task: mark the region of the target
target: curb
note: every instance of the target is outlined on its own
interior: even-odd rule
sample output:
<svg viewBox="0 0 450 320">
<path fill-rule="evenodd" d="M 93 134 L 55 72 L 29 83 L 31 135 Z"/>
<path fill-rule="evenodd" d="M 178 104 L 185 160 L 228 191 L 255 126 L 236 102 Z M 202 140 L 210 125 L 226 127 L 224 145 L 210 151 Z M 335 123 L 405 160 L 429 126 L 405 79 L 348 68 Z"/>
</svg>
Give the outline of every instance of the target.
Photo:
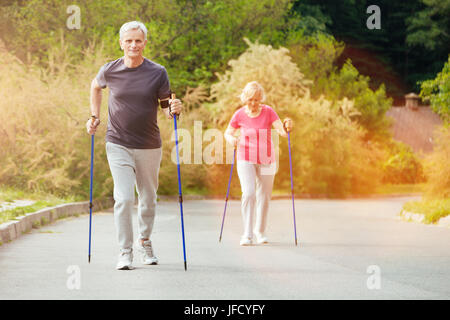
<svg viewBox="0 0 450 320">
<path fill-rule="evenodd" d="M 413 222 L 422 224 L 426 225 L 443 227 L 450 228 L 450 215 L 445 217 L 440 218 L 436 223 L 431 223 L 429 224 L 424 222 L 425 216 L 424 214 L 420 213 L 414 213 L 403 210 L 400 213 L 400 219 L 407 222 Z"/>
<path fill-rule="evenodd" d="M 15 220 L 0 224 L 0 242 L 5 243 L 13 240 L 30 231 L 34 228 L 38 228 L 40 226 L 49 224 L 59 219 L 89 212 L 89 201 L 63 204 L 57 206 L 41 209 L 41 210 L 18 217 Z M 98 200 L 93 200 L 93 212 L 112 207 L 114 205 L 114 201 L 111 197 L 106 199 Z"/>
<path fill-rule="evenodd" d="M 450 215 L 439 219 L 438 224 L 440 226 L 450 228 Z"/>
<path fill-rule="evenodd" d="M 413 222 L 425 224 L 423 222 L 425 218 L 425 215 L 420 213 L 414 213 L 403 210 L 402 210 L 400 214 L 401 219 L 408 222 Z"/>
</svg>

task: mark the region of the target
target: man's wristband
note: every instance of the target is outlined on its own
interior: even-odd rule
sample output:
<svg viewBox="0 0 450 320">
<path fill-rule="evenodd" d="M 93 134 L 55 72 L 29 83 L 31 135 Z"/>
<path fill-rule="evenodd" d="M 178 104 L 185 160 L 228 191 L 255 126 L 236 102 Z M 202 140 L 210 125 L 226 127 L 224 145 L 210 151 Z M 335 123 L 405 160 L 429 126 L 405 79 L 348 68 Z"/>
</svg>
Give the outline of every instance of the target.
<svg viewBox="0 0 450 320">
<path fill-rule="evenodd" d="M 160 102 L 161 108 L 162 108 L 164 109 L 169 107 L 169 100 L 163 100 L 161 101 Z"/>
<path fill-rule="evenodd" d="M 91 119 L 94 120 L 92 121 L 99 120 L 99 124 L 100 122 L 100 121 L 98 117 L 94 115 L 91 115 Z"/>
</svg>

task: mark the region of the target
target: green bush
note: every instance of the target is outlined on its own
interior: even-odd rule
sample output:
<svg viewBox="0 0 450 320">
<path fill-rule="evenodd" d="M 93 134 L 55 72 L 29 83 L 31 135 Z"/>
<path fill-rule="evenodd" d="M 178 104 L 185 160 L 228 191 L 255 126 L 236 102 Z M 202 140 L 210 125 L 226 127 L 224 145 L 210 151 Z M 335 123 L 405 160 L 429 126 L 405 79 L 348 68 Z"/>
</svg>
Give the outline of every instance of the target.
<svg viewBox="0 0 450 320">
<path fill-rule="evenodd" d="M 421 85 L 421 89 L 420 96 L 424 99 L 430 101 L 432 110 L 438 114 L 446 123 L 450 122 L 450 54 L 448 60 L 445 64 L 442 71 L 437 75 L 435 79 L 431 80 L 424 81 Z"/>
<path fill-rule="evenodd" d="M 437 137 L 433 152 L 429 156 L 426 160 L 425 165 L 425 173 L 427 178 L 426 191 L 425 196 L 430 199 L 445 198 L 450 198 L 450 142 L 450 127 L 443 127 L 437 133 Z"/>
<path fill-rule="evenodd" d="M 289 51 L 282 47 L 277 49 L 247 40 L 249 47 L 238 59 L 229 61 L 230 69 L 224 74 L 219 75 L 219 81 L 212 85 L 212 98 L 215 102 L 207 107 L 211 110 L 218 126 L 225 129 L 233 113 L 240 104 L 238 96 L 247 82 L 256 80 L 265 88 L 267 99 L 265 103 L 273 107 L 281 118 L 288 116 L 294 120 L 295 127 L 291 134 L 293 163 L 293 170 L 295 174 L 295 192 L 331 197 L 340 197 L 352 194 L 363 194 L 372 192 L 379 182 L 381 175 L 380 165 L 382 157 L 380 145 L 364 141 L 366 130 L 351 118 L 360 113 L 355 109 L 353 101 L 345 98 L 334 103 L 324 98 L 312 99 L 310 93 L 309 86 L 313 85 L 312 81 L 306 79 L 289 55 Z M 289 164 L 287 140 L 280 137 L 280 145 L 279 170 L 275 180 L 275 188 L 289 190 Z M 228 175 L 225 167 L 221 166 L 214 171 L 214 178 L 220 178 L 220 185 L 226 186 Z M 209 179 L 215 183 L 219 180 Z"/>
<path fill-rule="evenodd" d="M 90 150 L 91 138 L 86 132 L 85 126 L 89 113 L 89 86 L 99 69 L 108 59 L 101 46 L 91 47 L 85 51 L 85 60 L 71 66 L 70 55 L 62 43 L 59 48 L 54 48 L 48 67 L 44 68 L 35 65 L 27 66 L 10 54 L 0 52 L 0 89 L 4 98 L 0 101 L 0 184 L 29 192 L 53 194 L 65 198 L 70 196 L 76 199 L 87 199 L 89 194 L 90 168 Z M 113 182 L 107 162 L 105 144 L 108 93 L 108 89 L 103 91 L 101 114 L 102 123 L 95 136 L 94 159 L 94 197 L 112 196 L 113 190 Z M 165 118 L 160 111 L 158 118 L 163 143 L 163 157 L 160 172 L 160 194 L 178 194 L 176 163 L 171 157 L 175 144 L 171 137 L 174 131 L 173 122 Z M 194 170 L 186 167 L 182 171 L 183 190 L 187 192 L 204 193 L 205 168 L 197 165 Z M 187 108 L 180 120 L 178 128 L 188 130 L 192 136 L 194 120 L 207 120 L 208 116 L 203 109 Z M 199 98 L 192 94 L 186 96 L 186 102 L 195 105 Z"/>
<path fill-rule="evenodd" d="M 246 48 L 241 38 L 246 37 L 276 44 L 280 44 L 289 32 L 291 0 L 232 0 L 196 1 L 188 0 L 166 1 L 102 0 L 79 0 L 75 2 L 71 0 L 33 0 L 31 1 L 13 1 L 9 4 L 0 5 L 0 25 L 2 30 L 8 30 L 0 35 L 7 45 L 9 50 L 19 57 L 22 61 L 37 60 L 43 65 L 48 62 L 48 52 L 60 43 L 60 34 L 64 31 L 64 37 L 70 54 L 76 62 L 83 60 L 83 51 L 93 42 L 104 42 L 104 52 L 109 56 L 117 57 L 123 54 L 118 43 L 119 29 L 123 23 L 133 20 L 140 20 L 147 26 L 149 43 L 144 52 L 144 56 L 165 66 L 170 77 L 172 88 L 178 91 L 201 84 L 209 84 L 214 78 L 214 72 L 223 71 L 228 60 L 240 54 Z M 66 23 L 69 15 L 66 11 L 68 6 L 76 4 L 81 10 L 81 28 L 77 30 L 67 30 Z"/>
<path fill-rule="evenodd" d="M 101 48 L 90 48 L 85 51 L 85 59 L 75 66 L 71 65 L 70 55 L 62 42 L 59 48 L 55 47 L 50 53 L 49 63 L 46 68 L 31 65 L 27 66 L 8 53 L 0 53 L 0 89 L 3 98 L 0 102 L 0 139 L 2 147 L 0 151 L 0 184 L 33 192 L 51 193 L 61 197 L 80 196 L 86 198 L 89 193 L 90 147 L 91 140 L 85 129 L 85 125 L 89 111 L 89 86 L 99 67 L 107 60 Z M 105 166 L 106 158 L 104 144 L 106 126 L 102 125 L 96 137 L 95 146 L 95 173 L 94 196 L 112 195 L 112 185 L 108 166 Z M 103 99 L 102 120 L 107 118 L 106 97 Z"/>
<path fill-rule="evenodd" d="M 438 222 L 442 218 L 448 216 L 450 213 L 450 199 L 435 199 L 431 200 L 414 201 L 408 202 L 403 206 L 403 210 L 414 213 L 424 214 L 425 218 L 425 223 L 434 223 Z"/>
<path fill-rule="evenodd" d="M 383 183 L 402 184 L 407 184 L 423 182 L 425 178 L 421 161 L 414 153 L 411 148 L 403 143 L 394 141 L 392 140 L 388 146 L 389 149 L 387 159 L 383 164 Z"/>
<path fill-rule="evenodd" d="M 366 140 L 372 139 L 385 140 L 389 138 L 389 124 L 385 116 L 386 111 L 392 106 L 392 99 L 387 97 L 384 85 L 381 85 L 377 90 L 372 90 L 369 85 L 370 80 L 369 77 L 361 75 L 348 59 L 341 69 L 336 68 L 336 62 L 343 51 L 344 47 L 343 43 L 337 41 L 331 36 L 321 34 L 311 37 L 301 37 L 291 40 L 296 42 L 289 46 L 290 54 L 297 65 L 306 78 L 313 80 L 314 84 L 311 88 L 311 93 L 312 97 L 317 98 L 322 95 L 327 99 L 334 103 L 334 109 L 339 107 L 339 101 L 345 98 L 353 100 L 355 109 L 360 113 L 353 116 L 353 120 L 355 120 L 367 129 L 365 137 Z"/>
</svg>

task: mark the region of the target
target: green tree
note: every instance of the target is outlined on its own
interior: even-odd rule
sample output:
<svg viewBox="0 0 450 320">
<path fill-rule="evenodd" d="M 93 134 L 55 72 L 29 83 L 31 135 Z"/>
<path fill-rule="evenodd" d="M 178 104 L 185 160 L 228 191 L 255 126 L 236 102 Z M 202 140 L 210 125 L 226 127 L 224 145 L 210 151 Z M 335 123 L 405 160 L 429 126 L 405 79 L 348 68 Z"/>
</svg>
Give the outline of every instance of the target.
<svg viewBox="0 0 450 320">
<path fill-rule="evenodd" d="M 139 20 L 146 24 L 149 31 L 149 45 L 143 55 L 167 67 L 174 89 L 178 91 L 188 86 L 194 87 L 201 83 L 206 83 L 215 78 L 214 73 L 224 71 L 227 61 L 245 51 L 244 37 L 279 46 L 288 35 L 294 18 L 289 16 L 291 0 L 252 0 L 248 1 L 232 0 L 179 0 L 175 1 L 163 0 L 96 0 L 80 0 L 76 3 L 81 9 L 81 28 L 77 30 L 67 30 L 66 21 L 69 15 L 65 10 L 74 2 L 70 0 L 31 0 L 26 2 L 22 1 L 15 1 L 6 6 L 0 7 L 2 37 L 8 49 L 23 61 L 35 59 L 46 65 L 49 50 L 60 43 L 62 36 L 75 63 L 82 59 L 83 51 L 92 42 L 102 40 L 105 52 L 112 58 L 122 55 L 118 43 L 118 34 L 120 26 L 126 21 Z"/>
<path fill-rule="evenodd" d="M 448 123 L 450 120 L 450 54 L 449 59 L 445 64 L 443 70 L 437 75 L 435 79 L 424 81 L 421 85 L 421 90 L 420 95 L 422 98 L 430 101 L 432 110 L 441 116 L 442 119 Z"/>
<path fill-rule="evenodd" d="M 339 101 L 346 98 L 354 101 L 354 107 L 360 113 L 352 118 L 367 129 L 366 139 L 379 138 L 387 138 L 389 125 L 385 115 L 386 111 L 392 106 L 392 99 L 388 98 L 383 84 L 376 89 L 372 89 L 370 83 L 370 78 L 361 74 L 352 64 L 351 61 L 347 61 L 340 69 L 336 66 L 336 62 L 344 50 L 344 46 L 342 42 L 337 41 L 331 36 L 323 34 L 313 36 L 305 37 L 298 40 L 298 42 L 290 46 L 290 54 L 297 65 L 306 78 L 312 80 L 314 84 L 311 88 L 311 94 L 314 98 L 318 98 L 323 95 L 334 103 L 335 108 L 339 107 Z"/>
<path fill-rule="evenodd" d="M 312 194 L 333 197 L 372 192 L 381 178 L 381 155 L 378 143 L 367 143 L 364 138 L 366 130 L 351 118 L 360 112 L 354 108 L 355 102 L 344 97 L 341 101 L 329 101 L 322 96 L 317 99 L 312 99 L 309 88 L 314 85 L 310 80 L 306 79 L 299 68 L 292 60 L 287 49 L 283 47 L 276 49 L 270 46 L 247 41 L 249 48 L 236 59 L 229 62 L 230 69 L 219 76 L 219 81 L 212 85 L 212 93 L 213 103 L 204 105 L 214 114 L 215 127 L 225 128 L 234 112 L 240 105 L 239 94 L 247 82 L 256 80 L 265 88 L 267 104 L 273 107 L 281 118 L 288 116 L 294 120 L 295 128 L 291 135 L 294 158 L 294 171 L 297 175 L 295 188 L 297 193 L 304 192 Z M 275 184 L 276 188 L 289 189 L 289 163 L 286 139 L 280 138 L 280 165 Z M 224 166 L 216 166 L 207 171 L 213 175 L 210 188 L 226 185 L 226 175 Z M 316 62 L 320 61 L 320 57 L 314 57 Z"/>
<path fill-rule="evenodd" d="M 446 0 L 421 0 L 425 6 L 425 8 L 417 12 L 412 16 L 407 18 L 406 21 L 408 25 L 407 29 L 409 33 L 406 38 L 407 45 L 421 45 L 430 50 L 435 50 L 439 47 L 444 47 L 449 48 L 450 38 L 450 1 Z"/>
<path fill-rule="evenodd" d="M 392 69 L 402 77 L 410 90 L 420 90 L 416 82 L 428 79 L 439 71 L 446 60 L 449 49 L 448 35 L 450 31 L 449 12 L 450 0 L 420 0 L 402 1 L 380 0 L 375 2 L 367 0 L 345 0 L 341 1 L 329 0 L 295 0 L 293 10 L 298 10 L 300 16 L 307 13 L 318 19 L 323 15 L 329 17 L 331 21 L 327 26 L 327 31 L 340 41 L 345 41 L 346 45 L 370 50 L 374 56 L 392 67 Z M 366 10 L 371 3 L 379 6 L 381 11 L 381 30 L 369 30 L 366 26 L 367 15 Z M 364 61 L 359 65 L 354 61 L 356 67 L 363 73 L 370 76 L 375 83 L 383 82 L 376 79 L 390 78 L 378 75 L 374 67 L 369 67 L 363 71 Z M 321 9 L 317 11 L 302 9 L 306 6 L 316 6 Z"/>
</svg>

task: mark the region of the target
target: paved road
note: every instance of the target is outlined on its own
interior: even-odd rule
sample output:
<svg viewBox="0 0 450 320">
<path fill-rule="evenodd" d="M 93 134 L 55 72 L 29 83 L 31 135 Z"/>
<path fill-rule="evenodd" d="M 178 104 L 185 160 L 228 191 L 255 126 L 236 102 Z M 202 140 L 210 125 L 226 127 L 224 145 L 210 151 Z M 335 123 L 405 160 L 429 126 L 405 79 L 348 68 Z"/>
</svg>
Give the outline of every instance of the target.
<svg viewBox="0 0 450 320">
<path fill-rule="evenodd" d="M 156 266 L 143 266 L 137 260 L 133 271 L 115 271 L 117 249 L 112 211 L 108 210 L 94 215 L 92 262 L 87 264 L 88 232 L 88 215 L 62 220 L 32 232 L 12 242 L 0 246 L 0 299 L 234 299 L 450 299 L 450 229 L 400 221 L 397 216 L 404 202 L 412 198 L 388 198 L 364 200 L 296 200 L 297 224 L 299 247 L 294 245 L 291 203 L 288 199 L 271 201 L 268 236 L 270 244 L 247 247 L 238 246 L 242 225 L 239 211 L 240 201 L 229 201 L 222 243 L 218 242 L 224 201 L 184 201 L 188 271 L 184 272 L 178 202 L 159 202 L 153 237 L 153 242 L 160 264 Z"/>
</svg>

